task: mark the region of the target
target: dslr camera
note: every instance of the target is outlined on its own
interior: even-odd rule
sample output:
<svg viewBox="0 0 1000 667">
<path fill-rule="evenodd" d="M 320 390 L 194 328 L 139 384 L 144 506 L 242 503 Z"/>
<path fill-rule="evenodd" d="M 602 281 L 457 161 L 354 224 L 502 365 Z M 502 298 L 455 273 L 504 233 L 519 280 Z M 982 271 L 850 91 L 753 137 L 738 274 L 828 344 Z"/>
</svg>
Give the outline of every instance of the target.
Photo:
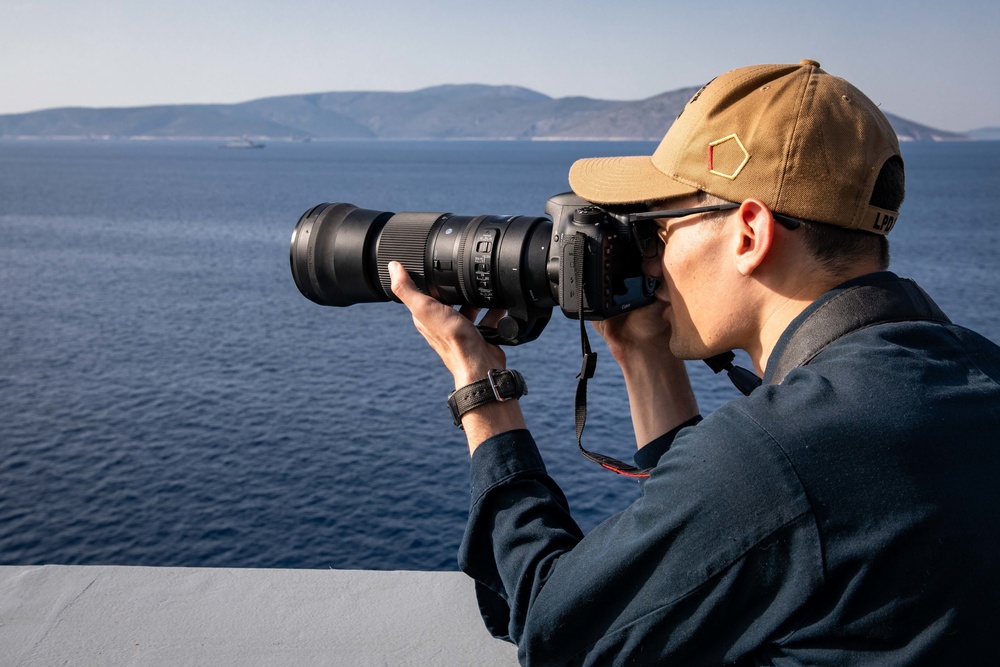
<svg viewBox="0 0 1000 667">
<path fill-rule="evenodd" d="M 570 192 L 549 198 L 541 217 L 496 215 L 461 216 L 448 213 L 375 211 L 344 203 L 323 203 L 308 210 L 299 220 L 291 237 L 290 258 L 292 275 L 301 294 L 318 304 L 341 307 L 364 302 L 397 300 L 391 290 L 387 264 L 393 260 L 401 262 L 421 291 L 446 304 L 506 310 L 506 314 L 495 329 L 481 329 L 487 340 L 497 344 L 516 345 L 536 339 L 544 328 L 557 304 L 569 318 L 603 320 L 650 303 L 657 283 L 642 274 L 640 253 L 632 241 L 628 215 L 591 205 Z"/>
</svg>

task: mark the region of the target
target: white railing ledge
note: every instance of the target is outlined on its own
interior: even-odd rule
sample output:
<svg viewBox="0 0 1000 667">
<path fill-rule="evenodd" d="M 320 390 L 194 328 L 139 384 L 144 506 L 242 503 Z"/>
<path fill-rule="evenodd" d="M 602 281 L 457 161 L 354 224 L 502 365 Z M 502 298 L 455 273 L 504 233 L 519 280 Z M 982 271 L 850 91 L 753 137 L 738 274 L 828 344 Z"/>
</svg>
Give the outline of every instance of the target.
<svg viewBox="0 0 1000 667">
<path fill-rule="evenodd" d="M 43 566 L 0 566 L 0 652 L 3 665 L 203 665 L 212 667 L 417 665 L 426 666 L 517 665 L 515 647 L 490 637 L 479 618 L 472 581 L 459 572 L 176 568 L 47 565 Z"/>
</svg>

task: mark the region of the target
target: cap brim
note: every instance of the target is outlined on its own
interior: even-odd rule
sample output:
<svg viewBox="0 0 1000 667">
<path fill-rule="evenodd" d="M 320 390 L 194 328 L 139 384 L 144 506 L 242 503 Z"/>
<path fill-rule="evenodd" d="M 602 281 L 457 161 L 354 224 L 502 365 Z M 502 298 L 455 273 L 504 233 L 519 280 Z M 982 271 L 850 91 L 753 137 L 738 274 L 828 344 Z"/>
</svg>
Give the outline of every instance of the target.
<svg viewBox="0 0 1000 667">
<path fill-rule="evenodd" d="M 570 187 L 579 197 L 596 204 L 630 204 L 667 199 L 695 194 L 698 189 L 669 177 L 654 166 L 650 156 L 630 156 L 581 159 L 572 164 L 569 174 Z"/>
</svg>

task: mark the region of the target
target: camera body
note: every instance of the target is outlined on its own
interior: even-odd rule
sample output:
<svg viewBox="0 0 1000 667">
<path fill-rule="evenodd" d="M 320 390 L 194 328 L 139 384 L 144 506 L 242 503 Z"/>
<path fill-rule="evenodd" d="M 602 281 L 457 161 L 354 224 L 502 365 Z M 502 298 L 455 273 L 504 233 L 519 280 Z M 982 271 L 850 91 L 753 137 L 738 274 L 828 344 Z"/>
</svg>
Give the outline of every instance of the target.
<svg viewBox="0 0 1000 667">
<path fill-rule="evenodd" d="M 581 199 L 572 193 L 563 193 L 549 199 L 544 210 L 553 222 L 551 242 L 548 263 L 550 285 L 557 302 L 567 317 L 580 318 L 578 282 L 583 286 L 583 319 L 600 320 L 611 318 L 651 302 L 656 283 L 641 272 L 641 259 L 631 241 L 629 226 L 608 212 Z M 577 266 L 575 255 L 578 242 L 583 244 L 582 267 Z M 582 273 L 582 282 L 576 277 Z"/>
<path fill-rule="evenodd" d="M 319 205 L 304 213 L 292 234 L 290 253 L 291 271 L 301 294 L 321 305 L 346 306 L 356 303 L 393 300 L 387 266 L 393 260 L 401 262 L 421 291 L 447 304 L 507 310 L 495 330 L 482 331 L 489 341 L 512 346 L 538 338 L 557 304 L 567 317 L 602 321 L 651 302 L 656 283 L 642 274 L 640 256 L 631 242 L 628 224 L 568 192 L 550 198 L 545 207 L 546 217 L 484 215 L 472 217 L 441 213 L 373 211 L 342 203 Z"/>
</svg>

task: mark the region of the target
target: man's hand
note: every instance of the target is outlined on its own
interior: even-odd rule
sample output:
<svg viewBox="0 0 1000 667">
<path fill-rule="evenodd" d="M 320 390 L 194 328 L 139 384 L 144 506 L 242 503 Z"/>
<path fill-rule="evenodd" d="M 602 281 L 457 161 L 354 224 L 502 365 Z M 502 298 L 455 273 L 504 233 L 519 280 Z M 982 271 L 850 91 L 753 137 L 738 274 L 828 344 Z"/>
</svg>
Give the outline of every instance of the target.
<svg viewBox="0 0 1000 667">
<path fill-rule="evenodd" d="M 657 300 L 650 304 L 632 312 L 606 320 L 593 322 L 594 329 L 606 340 L 612 355 L 623 369 L 637 444 L 639 448 L 698 414 L 697 403 L 683 361 L 672 354 L 669 347 L 670 327 L 664 316 L 665 305 Z"/>
<path fill-rule="evenodd" d="M 391 261 L 388 266 L 390 274 L 392 291 L 410 311 L 416 328 L 442 360 L 454 377 L 456 389 L 486 377 L 489 370 L 506 368 L 505 353 L 497 346 L 487 343 L 475 326 L 475 320 L 481 309 L 468 306 L 456 310 L 419 291 L 400 263 Z M 486 404 L 465 414 L 462 420 L 469 441 L 470 453 L 485 439 L 505 431 L 525 427 L 517 401 Z M 489 310 L 479 324 L 494 328 L 504 314 L 503 310 Z"/>
<path fill-rule="evenodd" d="M 595 329 L 608 345 L 612 355 L 623 367 L 633 359 L 641 363 L 648 359 L 670 354 L 669 349 L 669 341 L 670 327 L 664 316 L 665 305 L 658 300 L 653 303 L 625 314 L 605 320 L 592 322 Z"/>
</svg>

